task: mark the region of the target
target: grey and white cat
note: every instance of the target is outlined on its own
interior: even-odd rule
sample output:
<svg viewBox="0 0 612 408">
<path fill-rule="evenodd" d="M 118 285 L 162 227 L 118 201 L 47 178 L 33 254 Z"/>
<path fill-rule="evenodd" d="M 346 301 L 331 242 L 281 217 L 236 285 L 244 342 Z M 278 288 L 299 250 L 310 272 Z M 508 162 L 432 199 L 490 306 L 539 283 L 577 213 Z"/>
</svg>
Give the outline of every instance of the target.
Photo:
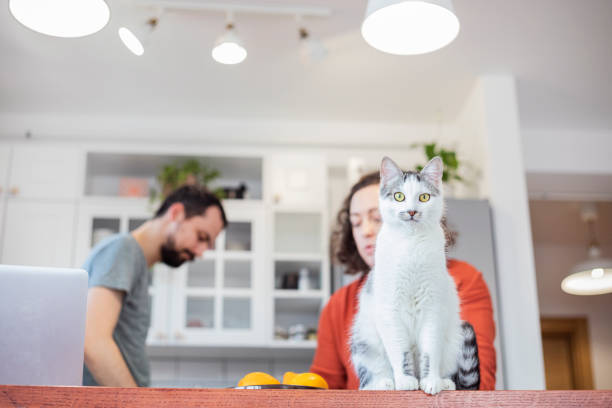
<svg viewBox="0 0 612 408">
<path fill-rule="evenodd" d="M 359 308 L 353 324 L 350 341 L 352 362 L 360 380 L 360 389 L 422 390 L 429 394 L 435 394 L 442 390 L 477 389 L 479 384 L 479 366 L 475 336 L 472 326 L 460 320 L 458 295 L 455 284 L 446 267 L 445 236 L 441 221 L 444 211 L 442 188 L 443 163 L 439 157 L 433 158 L 419 173 L 402 171 L 390 158 L 382 159 L 379 205 L 382 223 L 376 242 L 374 266 L 359 296 Z"/>
</svg>

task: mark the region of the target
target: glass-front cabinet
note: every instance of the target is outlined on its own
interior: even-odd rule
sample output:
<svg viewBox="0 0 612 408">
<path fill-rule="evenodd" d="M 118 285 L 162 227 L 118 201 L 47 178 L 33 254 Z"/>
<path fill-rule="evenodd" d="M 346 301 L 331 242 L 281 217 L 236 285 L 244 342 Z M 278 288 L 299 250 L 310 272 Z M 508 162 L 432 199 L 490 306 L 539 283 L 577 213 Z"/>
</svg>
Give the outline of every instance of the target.
<svg viewBox="0 0 612 408">
<path fill-rule="evenodd" d="M 190 344 L 221 344 L 226 345 L 250 343 L 261 344 L 265 341 L 263 326 L 265 281 L 262 256 L 263 244 L 264 213 L 262 204 L 251 202 L 234 202 L 226 200 L 224 207 L 228 220 L 228 226 L 217 238 L 214 249 L 204 253 L 203 257 L 192 262 L 185 264 L 173 271 L 172 300 L 172 322 L 171 339 L 175 342 Z"/>
<path fill-rule="evenodd" d="M 207 164 L 219 169 L 222 175 L 215 188 L 245 184 L 249 194 L 222 201 L 229 224 L 216 240 L 214 247 L 198 259 L 173 269 L 158 262 L 151 271 L 149 292 L 152 310 L 151 325 L 147 341 L 150 346 L 180 346 L 301 348 L 308 349 L 316 346 L 318 316 L 330 290 L 329 270 L 326 165 L 321 157 L 314 155 L 298 158 L 288 155 L 281 154 L 271 156 L 201 157 Z M 99 151 L 87 153 L 84 196 L 80 199 L 74 265 L 81 265 L 94 245 L 115 233 L 129 233 L 151 217 L 156 206 L 144 197 L 145 187 L 153 182 L 156 171 L 165 163 L 181 159 L 178 155 L 128 153 Z M 122 194 L 124 184 L 133 184 L 135 196 Z"/>
</svg>

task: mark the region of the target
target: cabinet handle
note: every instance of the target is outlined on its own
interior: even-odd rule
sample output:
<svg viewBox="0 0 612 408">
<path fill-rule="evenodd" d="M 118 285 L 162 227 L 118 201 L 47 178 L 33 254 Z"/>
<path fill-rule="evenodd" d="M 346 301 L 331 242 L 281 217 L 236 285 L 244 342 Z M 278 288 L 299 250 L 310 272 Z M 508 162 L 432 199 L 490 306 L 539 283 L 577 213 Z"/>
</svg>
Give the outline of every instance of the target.
<svg viewBox="0 0 612 408">
<path fill-rule="evenodd" d="M 15 186 L 14 186 L 10 188 L 10 194 L 14 196 L 18 195 L 19 191 L 19 188 Z"/>
</svg>

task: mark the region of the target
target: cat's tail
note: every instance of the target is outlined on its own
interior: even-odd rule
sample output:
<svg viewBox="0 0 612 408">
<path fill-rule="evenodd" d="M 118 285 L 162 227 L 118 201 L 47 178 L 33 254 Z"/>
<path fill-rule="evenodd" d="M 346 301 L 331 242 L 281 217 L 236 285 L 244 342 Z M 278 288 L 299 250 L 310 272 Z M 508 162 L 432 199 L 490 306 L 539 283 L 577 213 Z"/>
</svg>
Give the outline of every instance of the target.
<svg viewBox="0 0 612 408">
<path fill-rule="evenodd" d="M 457 390 L 478 390 L 480 383 L 480 376 L 478 350 L 475 333 L 471 324 L 464 320 L 461 325 L 463 337 L 463 342 L 462 349 L 458 358 L 458 370 L 453 379 Z"/>
</svg>

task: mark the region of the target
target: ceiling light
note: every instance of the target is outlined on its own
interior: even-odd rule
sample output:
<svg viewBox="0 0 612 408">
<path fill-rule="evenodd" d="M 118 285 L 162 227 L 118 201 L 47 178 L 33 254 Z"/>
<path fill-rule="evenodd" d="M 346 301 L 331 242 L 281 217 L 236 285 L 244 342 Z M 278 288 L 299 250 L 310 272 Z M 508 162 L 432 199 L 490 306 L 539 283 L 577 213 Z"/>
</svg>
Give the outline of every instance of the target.
<svg viewBox="0 0 612 408">
<path fill-rule="evenodd" d="M 104 0 L 9 0 L 9 8 L 14 17 L 23 25 L 39 33 L 59 37 L 83 37 L 94 33 L 100 30 L 108 23 L 110 16 L 110 10 Z"/>
<path fill-rule="evenodd" d="M 241 40 L 237 35 L 233 23 L 229 22 L 226 26 L 226 32 L 219 37 L 215 44 L 215 46 L 212 51 L 212 56 L 215 61 L 224 64 L 237 64 L 242 62 L 247 56 L 247 52 Z"/>
<path fill-rule="evenodd" d="M 158 22 L 158 18 L 150 18 L 143 27 L 138 27 L 133 31 L 125 27 L 119 28 L 118 33 L 119 36 L 124 45 L 134 54 L 138 56 L 144 55 L 145 46 L 148 42 L 150 35 L 157 26 Z"/>
<path fill-rule="evenodd" d="M 320 61 L 324 59 L 327 55 L 328 51 L 327 50 L 320 40 L 313 38 L 310 34 L 305 28 L 301 27 L 298 32 L 299 32 L 300 46 L 300 53 L 303 60 L 307 60 Z"/>
<path fill-rule="evenodd" d="M 585 205 L 581 212 L 581 219 L 586 222 L 589 230 L 590 241 L 587 259 L 573 267 L 570 275 L 563 279 L 561 286 L 562 290 L 567 293 L 577 295 L 594 295 L 612 293 L 612 259 L 603 258 L 595 234 L 595 222 L 597 218 L 597 213 L 594 205 Z"/>
<path fill-rule="evenodd" d="M 414 55 L 428 53 L 439 49 L 451 43 L 459 33 L 459 21 L 454 13 L 451 0 L 369 0 L 364 21 L 361 28 L 362 35 L 367 43 L 378 50 L 395 55 Z"/>
</svg>

